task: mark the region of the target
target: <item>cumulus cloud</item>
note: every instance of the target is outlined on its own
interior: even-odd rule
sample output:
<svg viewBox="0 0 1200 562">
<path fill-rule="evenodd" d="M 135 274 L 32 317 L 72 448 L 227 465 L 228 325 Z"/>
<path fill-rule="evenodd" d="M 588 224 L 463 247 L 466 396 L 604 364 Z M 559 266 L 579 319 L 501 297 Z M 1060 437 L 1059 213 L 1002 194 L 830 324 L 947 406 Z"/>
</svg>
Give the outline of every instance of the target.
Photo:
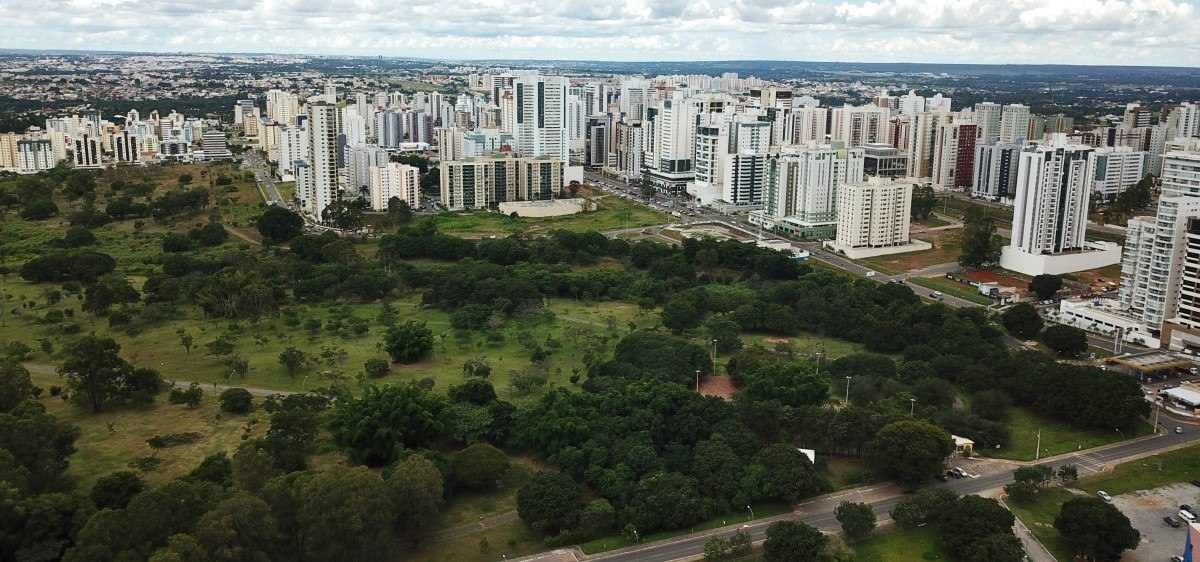
<svg viewBox="0 0 1200 562">
<path fill-rule="evenodd" d="M 366 0 L 0 0 L 0 47 L 42 49 L 65 48 L 154 51 L 182 49 L 215 52 L 289 52 L 453 58 L 505 58 L 637 60 L 776 59 L 838 61 L 1127 64 L 1195 66 L 1200 60 L 1200 26 L 1191 25 L 1200 15 L 1199 0 L 615 0 L 607 3 L 581 0 L 473 0 L 469 2 Z"/>
</svg>

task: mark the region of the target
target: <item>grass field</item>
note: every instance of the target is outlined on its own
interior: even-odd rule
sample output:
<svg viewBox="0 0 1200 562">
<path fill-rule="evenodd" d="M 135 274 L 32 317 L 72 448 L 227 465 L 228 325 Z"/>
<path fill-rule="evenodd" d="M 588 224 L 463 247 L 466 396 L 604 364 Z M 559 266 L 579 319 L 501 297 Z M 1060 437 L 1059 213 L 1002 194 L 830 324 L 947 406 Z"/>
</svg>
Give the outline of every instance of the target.
<svg viewBox="0 0 1200 562">
<path fill-rule="evenodd" d="M 895 529 L 877 533 L 864 540 L 850 545 L 855 554 L 855 562 L 920 562 L 932 560 L 946 560 L 947 558 L 941 551 L 934 531 L 929 528 L 910 530 Z"/>
<path fill-rule="evenodd" d="M 534 235 L 560 229 L 580 232 L 593 231 L 603 231 L 654 225 L 670 222 L 669 216 L 645 206 L 611 195 L 592 196 L 584 193 L 598 205 L 596 210 L 560 217 L 534 218 L 513 218 L 499 213 L 482 211 L 458 213 L 443 213 L 436 216 L 435 221 L 440 232 L 451 235 L 474 238 L 493 236 L 501 237 L 516 234 Z"/>
<path fill-rule="evenodd" d="M 47 310 L 72 308 L 83 332 L 111 336 L 122 346 L 122 356 L 136 365 L 159 369 L 165 379 L 236 384 L 280 390 L 308 390 L 330 384 L 328 373 L 339 373 L 351 380 L 359 374 L 366 359 L 387 357 L 378 347 L 386 328 L 376 322 L 381 304 L 346 305 L 340 309 L 352 316 L 370 321 L 368 334 L 356 337 L 333 334 L 325 328 L 339 307 L 292 305 L 284 315 L 266 318 L 255 323 L 238 323 L 206 319 L 193 307 L 184 307 L 179 318 L 154 325 L 135 336 L 110 329 L 105 320 L 78 311 L 78 301 L 69 297 L 53 307 L 43 304 L 42 287 L 11 279 L 5 289 L 14 302 L 38 301 L 37 308 L 20 310 L 23 316 L 7 318 L 0 328 L 0 341 L 18 340 L 38 349 L 37 339 L 46 338 L 53 342 L 55 353 L 47 354 L 39 349 L 30 362 L 56 365 L 62 358 L 57 354 L 73 336 L 58 335 L 54 327 L 37 323 Z M 553 351 L 545 364 L 549 387 L 566 384 L 575 369 L 582 369 L 583 348 L 600 344 L 606 353 L 630 327 L 656 325 L 659 315 L 622 302 L 587 303 L 564 300 L 550 300 L 545 313 L 535 313 L 507 321 L 502 327 L 487 332 L 469 332 L 461 338 L 450 326 L 446 312 L 421 307 L 416 297 L 392 303 L 399 321 L 414 320 L 425 322 L 435 335 L 434 350 L 427 359 L 412 365 L 394 365 L 391 373 L 379 382 L 398 382 L 432 377 L 438 392 L 463 381 L 462 366 L 467 359 L 481 357 L 494 369 L 491 379 L 500 394 L 512 398 L 509 383 L 514 372 L 529 368 L 532 363 L 520 340 L 535 340 Z M 225 334 L 235 342 L 235 353 L 247 359 L 251 370 L 244 379 L 227 380 L 223 359 L 206 355 L 203 345 Z M 278 364 L 279 353 L 288 347 L 296 347 L 315 358 L 324 348 L 346 351 L 342 360 L 314 365 L 293 378 Z M 300 325 L 289 325 L 288 316 L 320 320 L 324 327 L 312 334 Z M 195 344 L 190 353 L 180 344 L 179 329 L 192 334 Z"/>
<path fill-rule="evenodd" d="M 509 469 L 500 479 L 500 485 L 494 490 L 486 492 L 458 492 L 444 507 L 440 515 L 440 527 L 451 527 L 477 521 L 481 518 L 516 510 L 516 491 L 527 482 L 541 466 L 526 457 L 511 458 L 512 463 Z"/>
<path fill-rule="evenodd" d="M 167 403 L 165 393 L 160 396 L 156 403 L 146 408 L 121 410 L 93 414 L 46 393 L 42 399 L 49 413 L 80 428 L 81 435 L 75 444 L 77 451 L 71 458 L 68 475 L 76 480 L 78 489 L 88 490 L 97 478 L 115 471 L 130 470 L 130 460 L 144 457 L 156 457 L 159 462 L 157 468 L 142 474 L 150 485 L 159 485 L 191 471 L 209 454 L 225 451 L 231 455 L 245 436 L 258 437 L 268 428 L 264 414 L 254 413 L 242 416 L 223 414 L 219 411 L 215 394 L 206 391 L 203 403 L 195 409 Z M 195 443 L 153 450 L 145 441 L 157 435 L 196 431 L 204 436 Z M 34 375 L 34 382 L 43 388 L 62 383 L 56 377 Z"/>
<path fill-rule="evenodd" d="M 834 360 L 847 355 L 864 352 L 862 344 L 807 333 L 803 333 L 798 335 L 785 337 L 760 334 L 743 334 L 743 339 L 745 346 L 757 345 L 769 349 L 776 349 L 781 345 L 789 348 L 792 352 L 804 357 L 820 352 L 824 363 Z"/>
<path fill-rule="evenodd" d="M 944 277 L 912 277 L 907 280 L 917 285 L 942 292 L 946 294 L 970 301 L 982 305 L 987 305 L 991 304 L 991 300 L 978 293 L 975 287 L 948 279 Z"/>
<path fill-rule="evenodd" d="M 918 234 L 913 237 L 932 244 L 933 248 L 929 250 L 873 257 L 859 261 L 867 266 L 889 274 L 896 274 L 918 270 L 943 263 L 956 262 L 961 252 L 961 230 L 953 229 Z"/>
<path fill-rule="evenodd" d="M 1102 490 L 1114 495 L 1140 490 L 1147 490 L 1174 483 L 1186 482 L 1200 477 L 1200 446 L 1192 446 L 1119 465 L 1113 470 L 1079 481 L 1076 487 L 1091 493 Z"/>
<path fill-rule="evenodd" d="M 1135 436 L 1127 435 L 1114 431 L 1086 431 L 1073 429 L 1057 421 L 1041 416 L 1022 408 L 1012 408 L 1008 425 L 1011 435 L 1011 445 L 1003 449 L 979 450 L 980 454 L 991 457 L 1027 461 L 1034 460 L 1037 446 L 1037 433 L 1041 431 L 1041 458 L 1104 445 Z M 1142 435 L 1150 432 L 1148 423 L 1137 435 Z"/>
<path fill-rule="evenodd" d="M 494 562 L 503 558 L 510 559 L 547 550 L 540 537 L 519 521 L 502 525 L 452 541 L 427 542 L 414 550 L 405 551 L 394 559 L 409 562 Z"/>
<path fill-rule="evenodd" d="M 1022 504 L 1009 501 L 1008 506 L 1013 512 L 1057 559 L 1064 562 L 1072 560 L 1069 550 L 1058 532 L 1052 524 L 1059 513 L 1062 504 L 1075 496 L 1070 492 L 1061 488 L 1046 488 L 1041 491 L 1033 502 Z"/>
<path fill-rule="evenodd" d="M 651 542 L 691 533 L 735 524 L 751 520 L 747 510 L 742 510 L 716 516 L 687 529 L 681 529 L 648 534 L 640 537 L 640 542 Z M 621 535 L 616 535 L 594 540 L 579 545 L 585 554 L 594 554 L 631 546 L 635 543 Z M 792 510 L 791 505 L 775 503 L 764 503 L 760 504 L 752 504 L 754 519 L 758 519 L 787 513 Z"/>
</svg>

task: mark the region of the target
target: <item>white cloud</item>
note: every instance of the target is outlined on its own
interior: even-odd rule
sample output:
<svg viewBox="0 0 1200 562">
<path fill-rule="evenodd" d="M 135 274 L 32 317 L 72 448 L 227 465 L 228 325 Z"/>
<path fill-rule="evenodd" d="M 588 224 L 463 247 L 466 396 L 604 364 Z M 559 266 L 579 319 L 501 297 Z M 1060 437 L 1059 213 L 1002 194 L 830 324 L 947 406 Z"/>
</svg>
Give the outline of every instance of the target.
<svg viewBox="0 0 1200 562">
<path fill-rule="evenodd" d="M 696 60 L 741 58 L 856 61 L 1125 64 L 1193 66 L 1200 62 L 1199 0 L 619 0 L 607 3 L 583 0 L 474 0 L 467 2 L 431 0 L 0 0 L 0 47 L 45 49 L 85 47 L 95 49 L 293 52 L 462 58 L 574 58 L 616 60 Z"/>
</svg>

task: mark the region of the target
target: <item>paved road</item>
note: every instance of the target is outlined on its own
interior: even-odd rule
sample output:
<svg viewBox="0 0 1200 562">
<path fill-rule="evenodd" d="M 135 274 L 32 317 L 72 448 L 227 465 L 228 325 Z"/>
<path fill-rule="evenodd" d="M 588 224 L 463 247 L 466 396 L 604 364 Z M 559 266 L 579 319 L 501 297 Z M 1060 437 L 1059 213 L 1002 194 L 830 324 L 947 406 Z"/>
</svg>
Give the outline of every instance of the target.
<svg viewBox="0 0 1200 562">
<path fill-rule="evenodd" d="M 266 163 L 262 158 L 262 154 L 256 150 L 247 150 L 244 154 L 242 167 L 253 171 L 257 182 L 265 195 L 269 204 L 283 206 L 289 206 L 284 200 L 278 189 Z"/>
<path fill-rule="evenodd" d="M 798 506 L 793 513 L 759 520 L 746 524 L 744 528 L 755 541 L 764 539 L 766 528 L 775 521 L 787 519 L 799 519 L 822 530 L 837 531 L 838 525 L 833 512 L 837 504 L 846 499 L 867 503 L 882 517 L 889 512 L 904 495 L 899 489 L 889 484 L 855 489 L 817 498 Z M 1156 436 L 1048 459 L 1045 464 L 1055 467 L 1065 464 L 1076 464 L 1084 475 L 1104 467 L 1184 445 L 1200 442 L 1200 432 L 1193 429 L 1181 435 L 1171 434 Z M 666 562 L 701 555 L 705 540 L 714 535 L 729 535 L 739 530 L 737 524 L 723 528 L 679 537 L 586 557 L 586 560 L 621 562 Z M 1004 471 L 971 479 L 957 480 L 937 485 L 951 489 L 961 494 L 977 494 L 998 489 L 1012 481 L 1012 471 Z"/>
</svg>

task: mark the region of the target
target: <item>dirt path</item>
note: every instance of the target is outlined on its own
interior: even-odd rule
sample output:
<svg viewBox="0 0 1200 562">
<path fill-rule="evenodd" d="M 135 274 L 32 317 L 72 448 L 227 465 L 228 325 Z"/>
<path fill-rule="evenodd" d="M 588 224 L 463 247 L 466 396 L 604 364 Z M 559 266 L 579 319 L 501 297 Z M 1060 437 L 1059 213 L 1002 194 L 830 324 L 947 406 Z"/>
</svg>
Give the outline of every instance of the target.
<svg viewBox="0 0 1200 562">
<path fill-rule="evenodd" d="M 254 396 L 263 397 L 277 394 L 284 395 L 296 394 L 296 391 L 290 391 L 270 389 L 232 384 L 226 384 L 195 381 L 202 389 L 217 392 L 232 388 L 241 388 L 247 390 Z M 32 374 L 44 379 L 48 377 L 58 377 L 57 367 L 51 365 L 24 363 L 24 365 Z M 188 386 L 194 381 L 179 380 L 180 379 L 163 379 L 169 382 L 173 382 L 177 385 Z"/>
</svg>

